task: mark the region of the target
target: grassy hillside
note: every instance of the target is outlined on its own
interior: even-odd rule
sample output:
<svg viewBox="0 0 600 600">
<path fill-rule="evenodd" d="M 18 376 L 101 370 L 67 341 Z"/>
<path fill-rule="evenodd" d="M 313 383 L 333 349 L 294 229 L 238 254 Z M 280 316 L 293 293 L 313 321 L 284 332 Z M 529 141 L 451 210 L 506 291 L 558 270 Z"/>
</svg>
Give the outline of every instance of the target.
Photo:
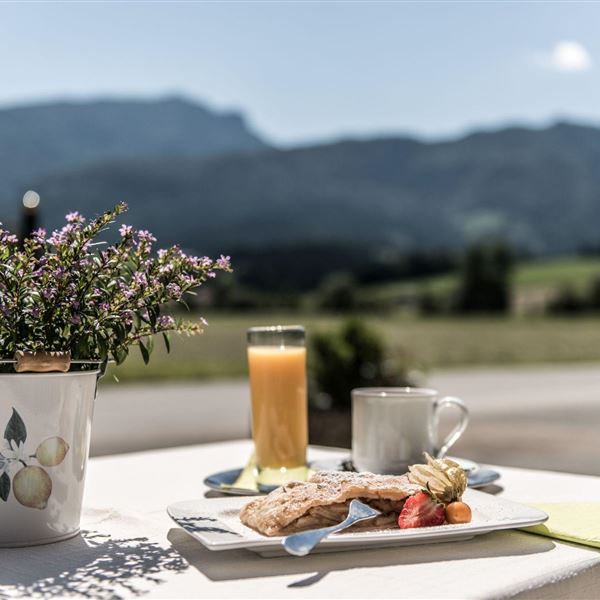
<svg viewBox="0 0 600 600">
<path fill-rule="evenodd" d="M 518 264 L 514 276 L 514 282 L 517 298 L 552 292 L 564 286 L 570 286 L 577 290 L 581 290 L 588 286 L 594 277 L 600 277 L 600 257 L 574 257 L 552 260 L 525 262 Z M 362 291 L 363 295 L 385 299 L 396 300 L 409 299 L 422 290 L 426 289 L 434 293 L 449 292 L 457 286 L 458 276 L 453 273 L 415 280 L 411 280 L 369 287 Z"/>
<path fill-rule="evenodd" d="M 550 362 L 600 361 L 600 318 L 562 319 L 534 318 L 421 319 L 409 318 L 398 315 L 388 317 L 364 316 L 368 323 L 378 328 L 387 340 L 394 353 L 406 357 L 413 366 L 422 370 L 469 366 L 536 364 Z M 340 317 L 290 314 L 268 315 L 256 313 L 242 316 L 220 315 L 209 315 L 210 325 L 202 336 L 173 340 L 171 356 L 167 354 L 159 343 L 148 367 L 144 365 L 136 350 L 132 351 L 132 358 L 120 368 L 111 368 L 110 373 L 117 374 L 121 382 L 145 379 L 201 379 L 225 377 L 240 377 L 246 375 L 245 332 L 249 326 L 282 323 L 302 323 L 307 327 L 308 335 L 316 331 L 336 327 L 342 322 Z M 105 381 L 109 383 L 113 379 L 106 376 Z"/>
<path fill-rule="evenodd" d="M 600 276 L 600 257 L 590 257 L 588 258 L 570 258 L 548 261 L 525 263 L 517 267 L 515 282 L 517 289 L 544 288 L 551 288 L 569 285 L 578 288 L 585 287 L 592 278 Z"/>
<path fill-rule="evenodd" d="M 425 319 L 416 317 L 411 312 L 399 310 L 391 315 L 358 315 L 381 332 L 395 356 L 404 357 L 414 368 L 422 370 L 470 366 L 508 365 L 592 361 L 600 361 L 600 317 L 557 318 L 518 315 L 508 318 L 477 317 L 473 318 L 442 317 Z M 266 313 L 227 314 L 216 312 L 207 315 L 210 324 L 202 336 L 172 340 L 172 354 L 167 355 L 159 339 L 149 366 L 145 366 L 136 349 L 132 349 L 132 356 L 122 367 L 110 367 L 110 375 L 117 375 L 122 382 L 150 379 L 207 379 L 225 377 L 242 377 L 246 375 L 245 332 L 248 327 L 258 325 L 301 323 L 306 326 L 308 334 L 337 327 L 342 323 L 343 317 L 323 314 L 293 313 L 270 314 Z M 567 258 L 551 261 L 524 263 L 518 267 L 515 276 L 517 298 L 535 297 L 566 285 L 582 290 L 592 278 L 600 275 L 600 258 Z M 427 279 L 375 287 L 360 292 L 365 295 L 380 295 L 394 299 L 409 298 L 426 285 L 430 290 L 447 291 L 457 284 L 456 276 L 446 275 Z M 114 378 L 106 377 L 105 382 L 110 383 Z"/>
</svg>

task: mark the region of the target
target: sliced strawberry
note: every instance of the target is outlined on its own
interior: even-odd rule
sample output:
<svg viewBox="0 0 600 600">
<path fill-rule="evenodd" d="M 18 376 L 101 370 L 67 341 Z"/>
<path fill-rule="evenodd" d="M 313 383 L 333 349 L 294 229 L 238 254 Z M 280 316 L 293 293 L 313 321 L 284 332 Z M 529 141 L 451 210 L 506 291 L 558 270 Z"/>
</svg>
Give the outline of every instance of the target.
<svg viewBox="0 0 600 600">
<path fill-rule="evenodd" d="M 443 524 L 445 520 L 445 509 L 444 505 L 437 502 L 427 493 L 423 492 L 419 492 L 406 500 L 398 519 L 398 524 L 400 528 L 413 528 L 434 526 Z"/>
</svg>

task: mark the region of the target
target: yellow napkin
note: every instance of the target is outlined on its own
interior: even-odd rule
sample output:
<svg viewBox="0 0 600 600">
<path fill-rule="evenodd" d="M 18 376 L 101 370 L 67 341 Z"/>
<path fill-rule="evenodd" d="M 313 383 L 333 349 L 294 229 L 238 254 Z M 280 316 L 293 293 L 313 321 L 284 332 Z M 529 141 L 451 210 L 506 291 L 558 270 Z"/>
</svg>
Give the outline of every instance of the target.
<svg viewBox="0 0 600 600">
<path fill-rule="evenodd" d="M 523 529 L 525 531 L 567 541 L 600 548 L 600 502 L 590 503 L 572 503 L 553 503 L 535 504 L 534 506 L 548 514 L 549 518 L 545 523 Z"/>
</svg>

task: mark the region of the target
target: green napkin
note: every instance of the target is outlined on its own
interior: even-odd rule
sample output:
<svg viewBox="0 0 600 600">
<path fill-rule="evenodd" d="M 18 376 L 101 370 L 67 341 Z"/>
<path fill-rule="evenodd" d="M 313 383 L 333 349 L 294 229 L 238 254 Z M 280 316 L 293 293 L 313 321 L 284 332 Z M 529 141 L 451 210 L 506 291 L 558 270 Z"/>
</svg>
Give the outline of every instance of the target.
<svg viewBox="0 0 600 600">
<path fill-rule="evenodd" d="M 548 514 L 549 518 L 545 523 L 524 529 L 524 531 L 585 545 L 600 548 L 600 502 L 580 503 L 553 503 L 535 504 L 534 506 Z"/>
</svg>

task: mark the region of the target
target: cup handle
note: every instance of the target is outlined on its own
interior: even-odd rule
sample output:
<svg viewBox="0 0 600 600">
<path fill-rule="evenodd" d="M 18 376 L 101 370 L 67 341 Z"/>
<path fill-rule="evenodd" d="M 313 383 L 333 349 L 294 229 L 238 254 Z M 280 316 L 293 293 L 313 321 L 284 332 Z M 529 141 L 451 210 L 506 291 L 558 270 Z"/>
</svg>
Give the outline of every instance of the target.
<svg viewBox="0 0 600 600">
<path fill-rule="evenodd" d="M 469 412 L 464 402 L 460 399 L 456 397 L 452 397 L 448 396 L 437 400 L 434 407 L 435 428 L 436 432 L 439 419 L 440 410 L 449 406 L 454 406 L 460 409 L 461 413 L 461 419 L 457 426 L 451 431 L 444 441 L 440 448 L 435 450 L 435 454 L 436 458 L 444 458 L 448 451 L 458 440 L 464 432 L 468 424 L 469 418 Z"/>
</svg>

